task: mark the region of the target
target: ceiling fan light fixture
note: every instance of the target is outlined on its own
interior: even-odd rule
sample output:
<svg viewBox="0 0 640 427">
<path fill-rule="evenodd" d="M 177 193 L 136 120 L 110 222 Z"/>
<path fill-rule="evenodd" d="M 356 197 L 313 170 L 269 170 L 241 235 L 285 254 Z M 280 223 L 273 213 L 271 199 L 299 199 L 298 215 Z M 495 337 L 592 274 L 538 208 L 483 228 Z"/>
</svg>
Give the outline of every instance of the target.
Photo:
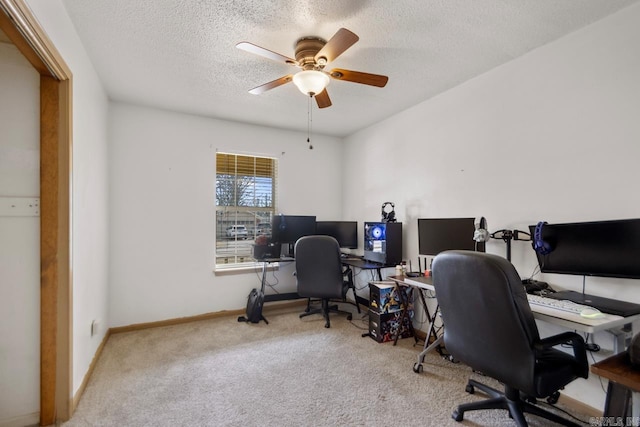
<svg viewBox="0 0 640 427">
<path fill-rule="evenodd" d="M 329 76 L 324 72 L 313 70 L 306 70 L 296 73 L 293 77 L 293 82 L 303 94 L 313 96 L 322 92 L 330 82 Z"/>
</svg>

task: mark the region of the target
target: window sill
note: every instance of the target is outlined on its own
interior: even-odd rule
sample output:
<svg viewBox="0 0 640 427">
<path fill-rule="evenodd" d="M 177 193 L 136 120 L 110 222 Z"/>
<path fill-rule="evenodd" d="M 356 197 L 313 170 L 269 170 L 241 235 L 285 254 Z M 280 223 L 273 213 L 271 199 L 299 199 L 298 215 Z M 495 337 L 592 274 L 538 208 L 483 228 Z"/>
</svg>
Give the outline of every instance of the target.
<svg viewBox="0 0 640 427">
<path fill-rule="evenodd" d="M 227 264 L 217 265 L 214 270 L 214 275 L 229 275 L 240 274 L 253 273 L 253 274 L 261 272 L 263 268 L 263 262 L 256 262 L 254 263 L 232 264 Z M 267 267 L 267 271 L 276 271 L 280 268 L 278 263 L 270 263 Z"/>
</svg>

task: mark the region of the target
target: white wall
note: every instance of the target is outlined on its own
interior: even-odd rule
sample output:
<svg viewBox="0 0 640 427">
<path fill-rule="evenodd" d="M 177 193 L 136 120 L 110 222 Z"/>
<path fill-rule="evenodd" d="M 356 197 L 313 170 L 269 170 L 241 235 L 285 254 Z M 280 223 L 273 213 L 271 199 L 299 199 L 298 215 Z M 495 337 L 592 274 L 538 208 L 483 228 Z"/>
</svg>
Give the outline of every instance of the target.
<svg viewBox="0 0 640 427">
<path fill-rule="evenodd" d="M 78 388 L 107 326 L 117 326 L 244 307 L 249 290 L 259 284 L 256 274 L 214 275 L 214 156 L 216 149 L 277 156 L 280 160 L 279 209 L 284 213 L 316 214 L 321 219 L 343 218 L 361 221 L 379 220 L 381 202 L 394 200 L 399 220 L 405 223 L 405 255 L 414 259 L 417 255 L 416 218 L 486 215 L 490 229 L 521 228 L 542 219 L 553 222 L 636 217 L 639 205 L 633 186 L 640 174 L 634 166 L 638 155 L 640 86 L 636 77 L 640 70 L 636 46 L 640 8 L 636 6 L 563 39 L 347 138 L 344 151 L 338 139 L 316 137 L 313 151 L 306 150 L 306 135 L 111 103 L 112 117 L 107 125 L 108 101 L 60 0 L 26 0 L 74 73 L 73 224 L 74 318 L 73 328 L 74 392 Z M 640 290 L 635 281 L 588 279 L 587 291 L 640 302 Z M 513 260 L 522 275 L 529 275 L 536 262 L 526 243 L 514 242 Z M 592 378 L 585 389 L 568 388 L 568 394 L 598 407 L 605 397 Z M 552 276 L 547 280 L 567 288 L 579 288 L 579 278 Z M 293 288 L 290 267 L 278 272 L 283 292 Z M 96 337 L 89 337 L 89 324 L 98 318 L 103 326 Z M 503 242 L 490 242 L 488 251 L 504 254 Z"/>
<path fill-rule="evenodd" d="M 633 6 L 615 15 L 528 54 L 345 139 L 345 164 L 361 166 L 345 169 L 344 216 L 362 221 L 379 219 L 380 203 L 389 200 L 395 202 L 398 219 L 405 224 L 404 254 L 406 258 L 417 259 L 417 217 L 486 216 L 490 231 L 509 229 L 527 230 L 528 225 L 543 219 L 551 223 L 638 217 L 640 210 L 637 185 L 640 180 L 640 169 L 636 166 L 640 155 L 640 60 L 637 42 L 640 38 L 640 6 Z M 587 278 L 586 292 L 640 302 L 640 281 L 632 280 Z M 604 395 L 597 377 L 591 376 L 586 387 L 581 380 L 567 388 L 566 393 L 594 407 L 603 407 Z M 512 242 L 512 260 L 522 276 L 530 276 L 536 264 L 535 255 L 528 242 Z M 561 288 L 581 290 L 582 277 L 554 275 L 537 276 Z M 504 255 L 506 246 L 501 240 L 488 243 L 488 252 Z M 599 344 L 611 348 L 610 338 L 605 334 L 595 337 Z"/>
<path fill-rule="evenodd" d="M 0 425 L 10 420 L 24 424 L 38 423 L 40 372 L 40 296 L 40 225 L 38 216 L 4 216 L 0 215 Z M 0 42 L 0 204 L 3 197 L 23 197 L 36 198 L 40 197 L 39 172 L 39 75 L 17 49 L 10 44 Z"/>
<path fill-rule="evenodd" d="M 245 307 L 249 290 L 259 286 L 259 278 L 255 271 L 238 274 L 214 274 L 215 256 L 215 151 L 246 153 L 276 157 L 278 161 L 277 208 L 284 214 L 316 215 L 320 219 L 339 219 L 341 212 L 341 142 L 336 138 L 314 136 L 314 150 L 307 149 L 306 134 L 248 125 L 122 104 L 111 104 L 110 137 L 110 199 L 111 235 L 110 258 L 110 327 L 176 318 Z M 276 273 L 279 293 L 295 290 L 290 263 Z M 271 282 L 277 281 L 270 275 Z"/>
<path fill-rule="evenodd" d="M 60 0 L 26 0 L 34 14 L 71 70 L 73 77 L 73 140 L 72 217 L 73 327 L 73 392 L 77 391 L 104 335 L 109 321 L 107 308 L 108 298 L 108 222 L 107 129 L 108 99 L 95 70 Z M 95 319 L 102 325 L 95 336 L 90 335 L 91 321 Z"/>
</svg>

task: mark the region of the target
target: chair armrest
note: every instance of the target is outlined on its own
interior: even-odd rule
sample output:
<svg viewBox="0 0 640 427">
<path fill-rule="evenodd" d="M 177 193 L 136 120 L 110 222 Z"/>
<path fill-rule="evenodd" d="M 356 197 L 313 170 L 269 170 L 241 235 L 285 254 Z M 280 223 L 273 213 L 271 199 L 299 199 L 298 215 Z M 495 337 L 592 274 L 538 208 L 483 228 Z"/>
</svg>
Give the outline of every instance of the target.
<svg viewBox="0 0 640 427">
<path fill-rule="evenodd" d="M 584 340 L 581 336 L 574 332 L 567 332 L 541 339 L 535 344 L 536 348 L 543 349 L 570 342 L 575 346 L 575 344 L 584 346 Z"/>
<path fill-rule="evenodd" d="M 562 344 L 570 343 L 573 349 L 574 357 L 581 367 L 581 371 L 578 375 L 584 378 L 588 378 L 588 370 L 589 370 L 585 344 L 583 337 L 574 332 L 565 332 L 560 334 L 545 338 L 538 341 L 534 346 L 536 350 L 543 350 Z"/>
</svg>

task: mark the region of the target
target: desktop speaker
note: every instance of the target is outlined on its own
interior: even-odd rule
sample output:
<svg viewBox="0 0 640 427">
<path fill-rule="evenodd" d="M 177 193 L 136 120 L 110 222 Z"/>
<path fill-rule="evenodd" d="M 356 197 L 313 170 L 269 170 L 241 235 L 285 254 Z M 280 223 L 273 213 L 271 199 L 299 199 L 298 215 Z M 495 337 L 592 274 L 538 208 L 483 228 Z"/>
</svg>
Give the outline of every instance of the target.
<svg viewBox="0 0 640 427">
<path fill-rule="evenodd" d="M 401 263 L 402 259 L 402 223 L 394 222 L 365 222 L 364 237 L 364 259 L 370 261 L 386 265 L 396 265 Z"/>
</svg>

